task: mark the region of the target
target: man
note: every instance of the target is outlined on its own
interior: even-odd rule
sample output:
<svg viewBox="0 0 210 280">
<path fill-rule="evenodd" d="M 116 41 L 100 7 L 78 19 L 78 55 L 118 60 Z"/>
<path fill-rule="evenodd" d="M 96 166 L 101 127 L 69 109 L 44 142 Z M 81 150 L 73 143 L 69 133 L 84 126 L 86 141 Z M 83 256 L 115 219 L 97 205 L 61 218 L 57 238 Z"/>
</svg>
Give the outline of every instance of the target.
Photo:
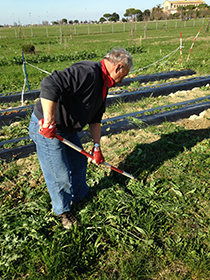
<svg viewBox="0 0 210 280">
<path fill-rule="evenodd" d="M 115 86 L 123 81 L 123 79 L 129 72 L 132 65 L 132 58 L 126 50 L 117 47 L 105 55 L 103 60 L 99 62 L 83 61 L 74 64 L 62 71 L 55 71 L 49 76 L 44 78 L 41 84 L 41 90 L 40 99 L 37 103 L 34 110 L 29 127 L 30 136 L 36 145 L 37 153 L 49 193 L 51 197 L 53 210 L 55 214 L 62 217 L 62 223 L 65 228 L 69 228 L 78 221 L 70 211 L 72 202 L 80 202 L 88 193 L 88 186 L 86 183 L 86 176 L 87 160 L 85 156 L 70 148 L 54 137 L 56 133 L 67 139 L 76 145 L 82 148 L 77 132 L 81 131 L 84 126 L 88 124 L 94 144 L 93 150 L 92 150 L 95 162 L 100 165 L 104 160 L 100 147 L 101 127 L 100 123 L 105 109 L 105 104 L 108 88 Z"/>
</svg>

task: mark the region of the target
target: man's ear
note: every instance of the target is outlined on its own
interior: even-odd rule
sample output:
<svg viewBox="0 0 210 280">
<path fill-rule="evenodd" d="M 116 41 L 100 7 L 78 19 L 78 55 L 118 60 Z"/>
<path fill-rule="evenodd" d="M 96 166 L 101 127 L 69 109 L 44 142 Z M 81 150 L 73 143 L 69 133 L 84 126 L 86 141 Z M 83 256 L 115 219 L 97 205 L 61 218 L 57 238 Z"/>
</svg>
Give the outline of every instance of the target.
<svg viewBox="0 0 210 280">
<path fill-rule="evenodd" d="M 116 74 L 117 73 L 119 72 L 121 68 L 121 64 L 117 64 L 115 70 Z"/>
</svg>

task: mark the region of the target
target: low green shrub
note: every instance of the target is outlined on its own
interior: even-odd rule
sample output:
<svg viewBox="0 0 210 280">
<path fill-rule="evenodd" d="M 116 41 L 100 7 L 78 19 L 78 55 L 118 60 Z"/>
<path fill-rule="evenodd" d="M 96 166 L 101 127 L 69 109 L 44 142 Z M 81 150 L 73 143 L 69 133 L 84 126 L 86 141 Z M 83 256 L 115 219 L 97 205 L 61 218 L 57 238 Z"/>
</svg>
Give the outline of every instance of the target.
<svg viewBox="0 0 210 280">
<path fill-rule="evenodd" d="M 129 46 L 125 49 L 132 54 L 141 53 L 143 53 L 143 49 L 142 46 L 136 45 L 131 45 L 133 46 Z"/>
<path fill-rule="evenodd" d="M 35 54 L 35 46 L 30 44 L 26 44 L 22 45 L 21 49 L 22 47 L 22 52 L 28 54 Z"/>
</svg>

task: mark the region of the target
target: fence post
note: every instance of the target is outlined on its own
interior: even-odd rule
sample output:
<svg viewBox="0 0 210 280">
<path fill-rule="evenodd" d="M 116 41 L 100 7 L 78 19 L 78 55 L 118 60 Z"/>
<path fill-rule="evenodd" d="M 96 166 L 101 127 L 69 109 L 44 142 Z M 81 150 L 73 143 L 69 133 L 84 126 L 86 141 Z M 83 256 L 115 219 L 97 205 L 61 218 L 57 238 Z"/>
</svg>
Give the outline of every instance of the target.
<svg viewBox="0 0 210 280">
<path fill-rule="evenodd" d="M 140 46 L 142 46 L 142 36 L 140 36 Z"/>
<path fill-rule="evenodd" d="M 60 26 L 60 44 L 62 44 L 62 28 Z"/>
<path fill-rule="evenodd" d="M 180 50 L 181 64 L 181 68 L 183 66 L 183 62 L 182 53 L 182 32 L 180 32 Z"/>
<path fill-rule="evenodd" d="M 20 52 L 22 53 L 22 59 L 23 61 L 25 74 L 28 88 L 28 89 L 30 92 L 30 88 L 28 78 L 26 67 L 25 63 L 25 59 L 23 53 L 24 52 Z"/>
<path fill-rule="evenodd" d="M 144 31 L 144 39 L 146 39 L 146 34 L 147 28 L 147 24 L 145 22 Z"/>
</svg>

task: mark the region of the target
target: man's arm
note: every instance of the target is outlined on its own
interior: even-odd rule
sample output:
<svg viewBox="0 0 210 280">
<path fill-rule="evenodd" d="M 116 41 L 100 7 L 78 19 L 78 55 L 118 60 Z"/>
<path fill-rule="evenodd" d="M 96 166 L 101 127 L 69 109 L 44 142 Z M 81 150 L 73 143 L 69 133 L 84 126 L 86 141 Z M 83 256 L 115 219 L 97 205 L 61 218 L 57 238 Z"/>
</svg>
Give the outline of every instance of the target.
<svg viewBox="0 0 210 280">
<path fill-rule="evenodd" d="M 43 110 L 43 115 L 44 119 L 43 128 L 45 128 L 49 126 L 50 125 L 55 124 L 56 120 L 55 121 L 56 109 L 56 103 L 50 100 L 43 98 L 41 98 L 41 103 Z"/>
<path fill-rule="evenodd" d="M 100 144 L 101 132 L 101 124 L 99 123 L 93 123 L 89 124 L 89 125 L 91 136 L 94 142 L 94 144 L 96 143 Z"/>
<path fill-rule="evenodd" d="M 94 162 L 96 162 L 94 163 L 99 164 L 105 161 L 105 160 L 101 151 L 100 147 L 101 129 L 101 124 L 99 123 L 92 123 L 88 126 L 90 127 L 90 131 L 92 138 L 94 142 L 94 147 L 93 148 L 91 152 L 94 157 L 93 163 Z M 95 145 L 96 143 L 100 145 L 98 146 Z"/>
</svg>

